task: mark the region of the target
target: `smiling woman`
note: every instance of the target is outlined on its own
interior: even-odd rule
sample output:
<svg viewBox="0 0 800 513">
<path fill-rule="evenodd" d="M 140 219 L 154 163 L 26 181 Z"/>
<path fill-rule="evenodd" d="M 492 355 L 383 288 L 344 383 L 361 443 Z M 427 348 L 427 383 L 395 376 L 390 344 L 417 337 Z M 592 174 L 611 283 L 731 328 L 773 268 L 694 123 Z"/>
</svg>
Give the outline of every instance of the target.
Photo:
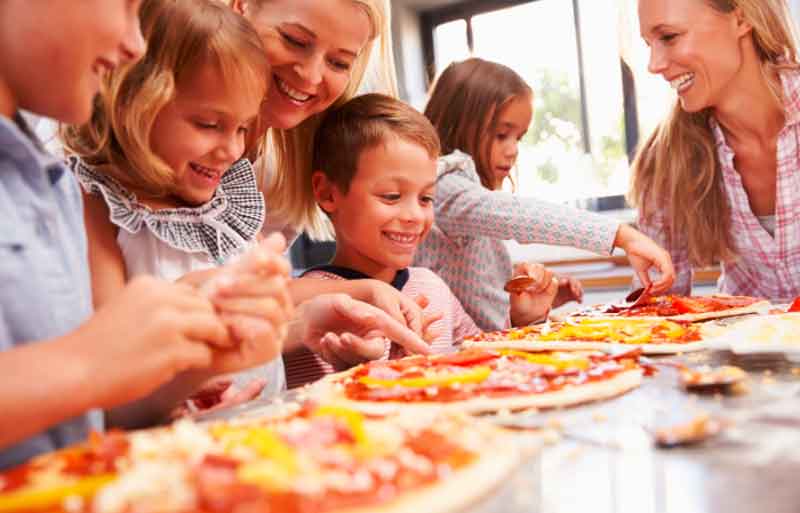
<svg viewBox="0 0 800 513">
<path fill-rule="evenodd" d="M 262 110 L 266 123 L 271 127 L 267 142 L 270 148 L 269 160 L 260 162 L 260 172 L 269 179 L 265 187 L 272 217 L 296 231 L 304 230 L 318 237 L 327 234 L 326 224 L 313 198 L 310 182 L 312 169 L 310 150 L 320 115 L 334 104 L 341 104 L 354 96 L 361 85 L 376 42 L 386 92 L 396 94 L 390 41 L 388 7 L 386 0 L 232 0 L 232 6 L 252 22 L 262 39 L 272 71 L 269 95 Z"/>
<path fill-rule="evenodd" d="M 800 68 L 791 18 L 785 0 L 639 0 L 640 33 L 650 50 L 649 72 L 662 76 L 678 95 L 671 112 L 642 146 L 633 165 L 632 202 L 639 206 L 640 227 L 671 252 L 677 275 L 674 292 L 687 295 L 691 289 L 692 267 L 721 261 L 723 273 L 719 283 L 722 292 L 737 295 L 761 296 L 783 302 L 800 294 L 800 220 L 796 214 L 800 204 L 796 140 L 800 133 Z"/>
</svg>

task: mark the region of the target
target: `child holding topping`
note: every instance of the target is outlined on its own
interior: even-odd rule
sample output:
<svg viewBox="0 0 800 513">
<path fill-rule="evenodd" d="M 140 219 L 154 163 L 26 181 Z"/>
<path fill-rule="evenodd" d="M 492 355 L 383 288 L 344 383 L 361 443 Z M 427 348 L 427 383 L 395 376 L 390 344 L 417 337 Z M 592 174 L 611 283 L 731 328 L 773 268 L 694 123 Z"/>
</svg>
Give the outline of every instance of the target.
<svg viewBox="0 0 800 513">
<path fill-rule="evenodd" d="M 438 131 L 444 155 L 439 159 L 435 206 L 436 223 L 417 253 L 414 263 L 431 269 L 442 277 L 462 303 L 466 311 L 483 330 L 494 330 L 541 320 L 538 305 L 528 297 L 511 302 L 502 289 L 511 274 L 536 274 L 533 289 L 556 297 L 553 278 L 539 267 L 524 263 L 513 268 L 504 241 L 566 245 L 608 254 L 617 246 L 625 251 L 637 275 L 646 284 L 651 282 L 646 271 L 653 266 L 662 274 L 653 285 L 654 292 L 667 290 L 675 277 L 669 255 L 650 239 L 631 227 L 610 218 L 529 197 L 522 197 L 499 190 L 516 162 L 519 142 L 528 130 L 533 114 L 533 91 L 518 74 L 506 66 L 476 58 L 448 65 L 435 84 L 424 112 Z M 563 290 L 559 295 L 569 298 L 579 291 Z"/>
<path fill-rule="evenodd" d="M 251 133 L 266 93 L 269 66 L 258 34 L 243 17 L 215 0 L 145 0 L 141 12 L 142 30 L 148 42 L 147 52 L 139 62 L 109 74 L 89 124 L 69 127 L 61 133 L 70 157 L 70 165 L 84 189 L 94 307 L 101 308 L 134 277 L 147 274 L 197 285 L 208 278 L 208 271 L 254 247 L 265 216 L 265 205 L 250 162 L 242 158 L 248 142 L 259 136 Z M 277 263 L 246 282 L 240 275 L 235 293 L 231 291 L 235 277 L 219 277 L 203 286 L 219 289 L 223 297 L 214 303 L 230 326 L 247 331 L 246 317 L 259 311 L 276 318 L 288 304 L 286 263 Z M 268 396 L 282 390 L 285 380 L 280 354 L 271 363 L 236 375 L 236 385 L 247 383 L 244 399 L 260 392 Z M 286 242 L 276 234 L 261 244 L 280 254 Z M 283 335 L 274 333 L 252 343 L 269 344 Z M 247 296 L 264 295 L 258 302 L 247 301 Z"/>
</svg>

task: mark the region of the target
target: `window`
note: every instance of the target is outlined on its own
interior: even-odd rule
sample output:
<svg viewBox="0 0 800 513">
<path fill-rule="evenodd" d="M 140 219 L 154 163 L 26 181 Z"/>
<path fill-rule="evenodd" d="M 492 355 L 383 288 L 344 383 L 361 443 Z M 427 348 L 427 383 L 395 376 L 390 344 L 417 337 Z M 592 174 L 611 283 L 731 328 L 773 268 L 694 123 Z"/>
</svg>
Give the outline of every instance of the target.
<svg viewBox="0 0 800 513">
<path fill-rule="evenodd" d="M 635 16 L 635 1 L 601 2 L 594 0 L 530 0 L 521 1 L 466 2 L 424 15 L 423 21 L 432 33 L 428 55 L 433 58 L 430 68 L 437 74 L 452 62 L 472 55 L 505 64 L 519 73 L 534 89 L 534 119 L 520 149 L 516 180 L 519 193 L 562 201 L 571 201 L 622 195 L 627 191 L 629 180 L 628 148 L 634 148 L 639 130 L 639 115 L 647 118 L 648 131 L 661 114 L 648 111 L 637 114 L 636 105 L 664 104 L 651 87 L 637 87 L 636 102 L 624 101 L 624 90 L 632 90 L 632 80 L 625 84 L 621 46 L 627 48 L 634 46 L 641 52 L 638 30 L 626 17 L 630 12 L 626 5 L 632 2 Z M 611 208 L 624 206 L 620 197 Z M 579 201 L 582 205 L 591 206 L 591 202 Z"/>
</svg>

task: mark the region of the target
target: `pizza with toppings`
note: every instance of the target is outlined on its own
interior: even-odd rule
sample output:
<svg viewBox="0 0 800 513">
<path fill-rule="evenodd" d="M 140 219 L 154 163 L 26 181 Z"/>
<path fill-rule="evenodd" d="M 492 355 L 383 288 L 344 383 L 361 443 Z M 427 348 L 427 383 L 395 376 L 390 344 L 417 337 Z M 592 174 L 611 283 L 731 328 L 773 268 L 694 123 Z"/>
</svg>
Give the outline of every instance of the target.
<svg viewBox="0 0 800 513">
<path fill-rule="evenodd" d="M 309 396 L 372 414 L 384 414 L 404 409 L 458 410 L 472 413 L 567 406 L 613 397 L 639 386 L 644 370 L 638 365 L 638 354 L 631 352 L 616 357 L 600 352 L 536 353 L 507 349 L 486 349 L 474 348 L 447 355 L 417 355 L 395 360 L 367 362 L 341 373 L 327 376 L 309 388 Z"/>
<path fill-rule="evenodd" d="M 553 321 L 542 324 L 483 333 L 468 337 L 461 343 L 465 347 L 474 347 L 492 349 L 514 349 L 532 351 L 608 350 L 618 347 L 640 347 L 644 354 L 668 354 L 706 349 L 703 335 L 705 331 L 702 325 L 690 323 L 686 321 L 674 321 L 665 319 L 633 318 L 590 318 L 569 318 L 563 321 Z"/>
<path fill-rule="evenodd" d="M 673 295 L 649 296 L 634 306 L 628 306 L 613 304 L 598 305 L 570 314 L 570 317 L 615 317 L 638 318 L 662 318 L 692 322 L 757 313 L 770 306 L 769 301 L 747 296 L 736 296 L 717 294 L 708 296 L 689 296 Z"/>
<path fill-rule="evenodd" d="M 306 513 L 453 511 L 474 502 L 504 480 L 532 444 L 519 444 L 520 437 L 487 423 L 459 414 L 400 415 L 392 418 L 366 418 L 355 410 L 331 406 L 303 406 L 286 417 L 200 425 L 184 419 L 164 429 L 95 435 L 84 445 L 44 455 L 23 466 L 0 475 L 0 511 L 116 513 L 263 512 Z"/>
</svg>

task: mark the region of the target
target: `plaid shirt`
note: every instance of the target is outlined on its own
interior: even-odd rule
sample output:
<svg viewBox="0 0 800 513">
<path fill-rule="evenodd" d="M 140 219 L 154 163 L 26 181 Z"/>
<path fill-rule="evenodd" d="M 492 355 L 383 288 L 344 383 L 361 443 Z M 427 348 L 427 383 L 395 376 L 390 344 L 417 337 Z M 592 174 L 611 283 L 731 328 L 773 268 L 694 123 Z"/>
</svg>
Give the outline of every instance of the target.
<svg viewBox="0 0 800 513">
<path fill-rule="evenodd" d="M 769 234 L 753 213 L 740 176 L 734 165 L 734 152 L 726 142 L 724 134 L 716 121 L 711 117 L 710 126 L 717 145 L 718 156 L 723 173 L 725 190 L 731 210 L 731 227 L 734 243 L 739 256 L 736 261 L 722 263 L 718 288 L 724 293 L 768 298 L 775 302 L 788 302 L 800 294 L 800 146 L 800 71 L 792 70 L 781 73 L 786 123 L 777 140 L 777 169 L 774 237 Z M 692 286 L 692 273 L 685 239 L 676 240 L 670 248 L 666 243 L 666 234 L 670 228 L 663 214 L 646 223 L 639 218 L 639 228 L 668 250 L 671 254 L 677 275 L 673 290 L 675 294 L 690 294 Z"/>
</svg>

